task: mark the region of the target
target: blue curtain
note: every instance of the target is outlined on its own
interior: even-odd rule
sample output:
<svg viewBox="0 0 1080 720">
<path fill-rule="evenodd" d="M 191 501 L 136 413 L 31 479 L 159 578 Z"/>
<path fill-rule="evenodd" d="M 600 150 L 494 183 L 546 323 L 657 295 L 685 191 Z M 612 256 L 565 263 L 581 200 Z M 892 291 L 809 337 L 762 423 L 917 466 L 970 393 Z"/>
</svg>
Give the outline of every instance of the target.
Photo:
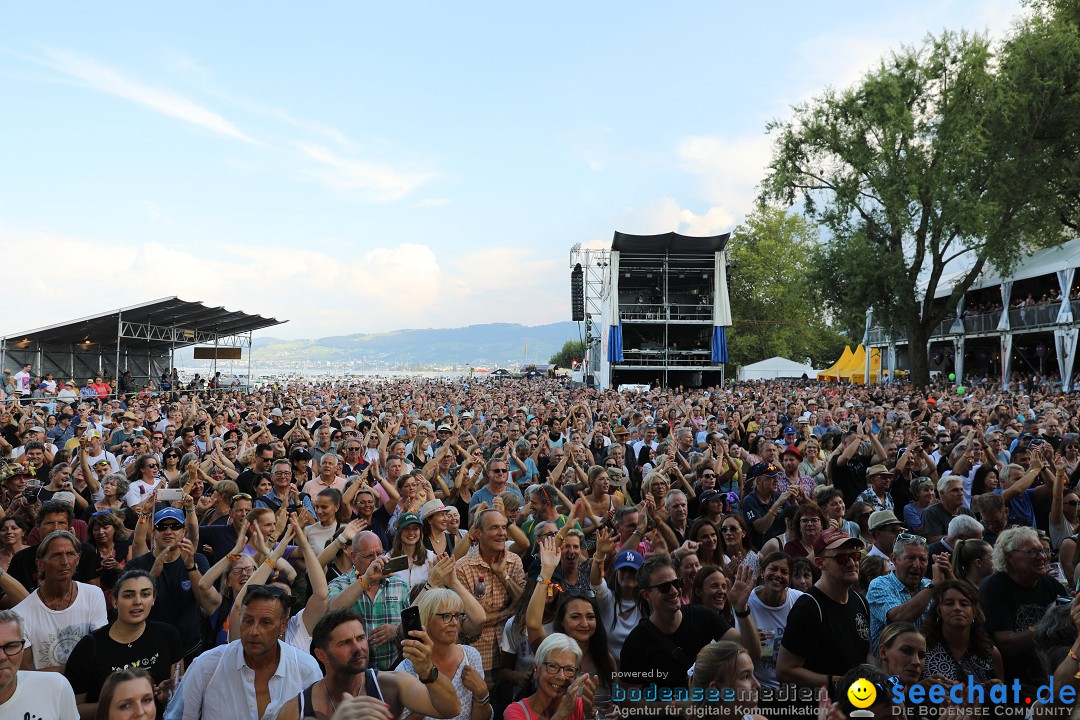
<svg viewBox="0 0 1080 720">
<path fill-rule="evenodd" d="M 726 341 L 726 329 L 722 326 L 714 326 L 711 347 L 711 361 L 714 365 L 728 363 L 728 357 Z"/>
<path fill-rule="evenodd" d="M 624 358 L 623 351 L 623 340 L 621 322 L 620 323 L 610 326 L 609 331 L 607 360 L 612 363 L 623 362 Z"/>
</svg>

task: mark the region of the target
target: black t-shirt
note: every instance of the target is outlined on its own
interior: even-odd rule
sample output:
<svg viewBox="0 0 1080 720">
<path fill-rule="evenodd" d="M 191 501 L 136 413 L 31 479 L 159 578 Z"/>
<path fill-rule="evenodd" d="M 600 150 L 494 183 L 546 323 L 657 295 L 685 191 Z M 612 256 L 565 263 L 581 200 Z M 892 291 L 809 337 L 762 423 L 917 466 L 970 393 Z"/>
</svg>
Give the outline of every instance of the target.
<svg viewBox="0 0 1080 720">
<path fill-rule="evenodd" d="M 830 459 L 830 475 L 833 485 L 839 489 L 843 494 L 846 506 L 850 507 L 861 492 L 867 488 L 866 470 L 868 469 L 871 456 L 856 455 L 849 459 L 845 465 L 841 467 L 837 462 L 839 455 Z"/>
<path fill-rule="evenodd" d="M 39 579 L 36 561 L 37 544 L 18 551 L 13 555 L 9 564 L 8 573 L 31 593 L 37 588 Z M 74 576 L 75 581 L 88 583 L 99 576 L 101 559 L 93 545 L 85 542 L 81 544 L 81 554 Z"/>
<path fill-rule="evenodd" d="M 996 572 L 987 577 L 980 586 L 980 601 L 985 613 L 987 630 L 992 634 L 999 631 L 1024 631 L 1037 623 L 1057 597 L 1068 597 L 1065 588 L 1048 575 L 1039 576 L 1036 585 L 1030 588 L 1021 586 L 1004 572 Z M 1014 655 L 1002 652 L 1006 684 L 1018 678 L 1022 684 L 1038 685 L 1046 681 L 1045 672 L 1034 647 Z"/>
<path fill-rule="evenodd" d="M 205 546 L 209 546 L 211 550 L 207 557 L 208 562 L 216 562 L 227 555 L 236 544 L 238 537 L 236 530 L 231 523 L 219 525 L 199 526 L 200 551 Z"/>
<path fill-rule="evenodd" d="M 811 671 L 824 674 L 842 675 L 852 668 L 865 662 L 870 646 L 870 611 L 866 600 L 854 590 L 849 590 L 847 604 L 841 604 L 830 598 L 815 585 L 797 600 L 789 613 L 781 646 L 805 660 L 803 667 Z"/>
<path fill-rule="evenodd" d="M 172 665 L 184 659 L 179 632 L 167 623 L 148 621 L 142 635 L 131 644 L 115 642 L 109 635 L 110 624 L 96 630 L 81 639 L 72 650 L 64 673 L 76 695 L 86 692 L 86 702 L 97 702 L 101 688 L 106 678 L 113 672 L 129 668 L 147 669 L 156 685 L 168 679 Z"/>
<path fill-rule="evenodd" d="M 648 621 L 643 619 L 628 635 L 623 645 L 620 660 L 620 668 L 627 683 L 639 685 L 655 684 L 662 687 L 687 688 L 689 664 L 682 663 L 665 648 L 661 648 L 654 631 L 644 624 Z M 681 608 L 682 620 L 675 632 L 667 636 L 675 647 L 681 649 L 684 657 L 692 664 L 701 648 L 713 641 L 719 639 L 732 628 L 717 611 L 699 605 L 686 605 Z"/>
<path fill-rule="evenodd" d="M 173 625 L 179 631 L 185 656 L 198 649 L 201 644 L 202 636 L 199 607 L 192 588 L 193 582 L 184 567 L 184 562 L 180 557 L 171 562 L 164 564 L 162 571 L 156 582 L 156 600 L 149 619 Z M 131 559 L 126 565 L 126 569 L 139 569 L 150 572 L 155 560 L 152 553 L 147 553 Z M 209 571 L 209 564 L 204 555 L 196 552 L 195 563 L 202 575 Z"/>
</svg>

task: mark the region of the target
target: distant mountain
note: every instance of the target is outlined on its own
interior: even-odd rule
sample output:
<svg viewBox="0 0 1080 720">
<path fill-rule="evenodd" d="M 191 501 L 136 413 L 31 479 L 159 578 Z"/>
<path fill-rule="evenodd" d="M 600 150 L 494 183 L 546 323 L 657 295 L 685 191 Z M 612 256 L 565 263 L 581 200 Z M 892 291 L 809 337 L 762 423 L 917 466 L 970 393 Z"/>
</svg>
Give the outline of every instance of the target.
<svg viewBox="0 0 1080 720">
<path fill-rule="evenodd" d="M 363 333 L 306 340 L 286 340 L 261 336 L 253 341 L 253 362 L 259 366 L 327 365 L 335 369 L 394 369 L 471 367 L 516 367 L 527 361 L 544 363 L 569 340 L 579 338 L 579 326 L 571 321 L 531 327 L 512 323 L 481 324 L 451 329 L 410 329 L 381 333 Z M 191 352 L 177 353 L 177 360 L 190 365 Z"/>
</svg>

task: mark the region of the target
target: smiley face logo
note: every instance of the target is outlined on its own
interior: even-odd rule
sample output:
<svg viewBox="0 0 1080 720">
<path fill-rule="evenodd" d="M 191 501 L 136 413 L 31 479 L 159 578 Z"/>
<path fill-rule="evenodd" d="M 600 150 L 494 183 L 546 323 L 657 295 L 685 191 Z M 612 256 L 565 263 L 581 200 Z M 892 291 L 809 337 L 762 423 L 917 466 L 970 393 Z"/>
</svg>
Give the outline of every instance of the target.
<svg viewBox="0 0 1080 720">
<path fill-rule="evenodd" d="M 875 687 L 872 683 L 865 679 L 859 678 L 850 686 L 847 692 L 847 696 L 851 704 L 857 708 L 864 709 L 869 707 L 875 703 L 877 691 Z"/>
</svg>

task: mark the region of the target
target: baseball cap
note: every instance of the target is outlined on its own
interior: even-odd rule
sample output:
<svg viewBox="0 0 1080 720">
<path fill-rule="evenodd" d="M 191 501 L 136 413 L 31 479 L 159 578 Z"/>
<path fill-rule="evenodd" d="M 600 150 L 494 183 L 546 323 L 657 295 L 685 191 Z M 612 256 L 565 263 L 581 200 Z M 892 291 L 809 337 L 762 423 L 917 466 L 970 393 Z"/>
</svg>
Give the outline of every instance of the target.
<svg viewBox="0 0 1080 720">
<path fill-rule="evenodd" d="M 270 415 L 273 416 L 282 417 L 283 413 L 281 409 L 279 408 L 275 408 L 271 410 Z"/>
<path fill-rule="evenodd" d="M 835 528 L 830 528 L 820 533 L 816 538 L 813 545 L 815 556 L 820 556 L 825 550 L 836 549 L 846 546 L 857 547 L 862 548 L 864 545 L 862 541 L 853 537 L 843 530 Z"/>
<path fill-rule="evenodd" d="M 631 568 L 638 571 L 644 562 L 644 557 L 638 552 L 631 550 L 620 550 L 617 554 L 613 569 L 617 571 L 626 568 Z"/>
<path fill-rule="evenodd" d="M 397 528 L 399 531 L 410 525 L 421 525 L 420 517 L 416 513 L 410 512 L 405 512 L 400 515 L 397 522 Z"/>
<path fill-rule="evenodd" d="M 698 499 L 700 504 L 712 501 L 723 499 L 723 494 L 714 489 L 708 489 L 701 493 Z"/>
<path fill-rule="evenodd" d="M 795 445 L 790 445 L 785 448 L 781 454 L 781 456 L 789 454 L 794 455 L 797 459 L 801 460 L 802 456 L 801 452 Z"/>
<path fill-rule="evenodd" d="M 895 524 L 903 524 L 896 516 L 894 512 L 890 510 L 879 510 L 871 514 L 868 523 L 868 529 L 872 532 L 882 527 Z"/>
<path fill-rule="evenodd" d="M 183 511 L 177 508 L 169 507 L 158 511 L 154 515 L 154 524 L 155 526 L 164 520 L 169 519 L 175 520 L 183 524 L 185 519 Z"/>
<path fill-rule="evenodd" d="M 784 428 L 783 433 L 784 435 L 793 434 L 797 434 L 797 430 L 795 426 L 789 425 Z"/>
</svg>

